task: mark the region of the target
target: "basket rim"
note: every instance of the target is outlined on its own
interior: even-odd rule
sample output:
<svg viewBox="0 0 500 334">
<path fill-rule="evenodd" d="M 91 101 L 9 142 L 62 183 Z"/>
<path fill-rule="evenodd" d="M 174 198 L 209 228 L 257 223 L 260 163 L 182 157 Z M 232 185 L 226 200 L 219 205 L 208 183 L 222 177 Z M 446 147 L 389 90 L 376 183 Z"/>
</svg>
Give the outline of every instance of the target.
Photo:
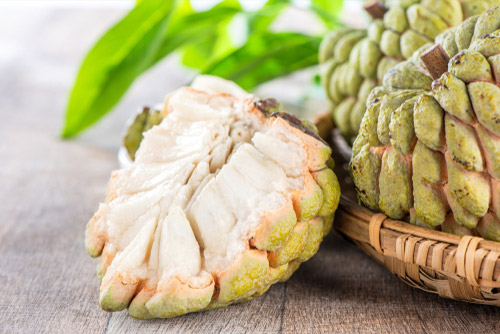
<svg viewBox="0 0 500 334">
<path fill-rule="evenodd" d="M 363 243 L 384 258 L 393 258 L 401 261 L 408 265 L 417 265 L 423 268 L 436 271 L 446 276 L 466 282 L 472 286 L 484 289 L 500 288 L 500 242 L 485 240 L 479 237 L 465 236 L 459 236 L 414 225 L 404 221 L 391 219 L 381 213 L 374 212 L 356 203 L 352 200 L 342 195 L 333 226 L 338 233 L 357 244 Z"/>
</svg>

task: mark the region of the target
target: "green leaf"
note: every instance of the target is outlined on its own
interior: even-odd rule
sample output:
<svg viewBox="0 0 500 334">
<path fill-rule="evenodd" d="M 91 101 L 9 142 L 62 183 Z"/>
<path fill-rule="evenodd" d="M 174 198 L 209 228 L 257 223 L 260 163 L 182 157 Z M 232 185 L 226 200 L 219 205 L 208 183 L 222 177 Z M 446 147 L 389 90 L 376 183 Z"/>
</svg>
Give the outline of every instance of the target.
<svg viewBox="0 0 500 334">
<path fill-rule="evenodd" d="M 189 67 L 201 70 L 207 67 L 207 65 L 233 51 L 235 47 L 231 41 L 229 31 L 229 25 L 236 14 L 242 12 L 242 8 L 238 1 L 234 0 L 225 0 L 213 7 L 209 12 L 207 23 L 203 25 L 202 31 L 192 38 L 196 38 L 196 43 L 191 42 L 181 49 L 183 53 L 182 60 L 182 64 Z M 195 24 L 200 25 L 199 18 Z"/>
<path fill-rule="evenodd" d="M 249 37 L 251 38 L 241 47 L 208 69 L 203 73 L 219 76 L 236 82 L 245 89 L 249 90 L 262 83 L 278 77 L 283 76 L 298 70 L 317 64 L 317 55 L 318 49 L 321 39 L 319 36 L 310 36 L 297 33 L 277 33 L 266 32 Z"/>
<path fill-rule="evenodd" d="M 221 22 L 206 27 L 204 36 L 196 43 L 190 43 L 183 48 L 183 52 L 182 61 L 183 65 L 196 69 L 203 70 L 235 50 L 237 48 L 231 40 L 229 31 L 231 22 L 236 14 L 243 14 L 247 22 L 249 35 L 266 31 L 271 24 L 284 8 L 290 4 L 290 0 L 268 0 L 260 9 L 250 12 L 243 12 L 241 7 L 237 1 L 228 1 L 226 0 L 214 7 L 214 11 L 223 7 L 237 9 L 232 15 L 222 16 L 213 22 Z"/>
<path fill-rule="evenodd" d="M 172 52 L 182 47 L 188 48 L 192 46 L 200 45 L 208 40 L 209 42 L 213 40 L 213 36 L 217 36 L 218 23 L 228 21 L 236 14 L 242 11 L 242 9 L 238 2 L 233 0 L 225 0 L 207 11 L 199 12 L 193 12 L 183 16 L 173 17 L 162 44 L 157 53 L 154 60 L 150 66 L 156 63 Z"/>
<path fill-rule="evenodd" d="M 138 75 L 148 68 L 156 55 L 161 45 L 173 5 L 174 0 L 148 0 L 141 2 L 120 21 L 107 31 L 88 53 L 81 66 L 70 96 L 66 112 L 66 117 L 62 136 L 66 138 L 74 136 L 97 121 L 116 104 Z"/>
<path fill-rule="evenodd" d="M 260 32 L 261 33 L 268 30 L 269 26 L 273 23 L 277 16 L 281 13 L 283 9 L 290 5 L 291 1 L 289 0 L 268 0 L 262 8 L 256 11 L 247 14 L 248 18 L 249 31 L 252 35 L 252 33 Z"/>
<path fill-rule="evenodd" d="M 310 4 L 311 9 L 320 17 L 328 28 L 331 29 L 338 27 L 342 25 L 338 19 L 339 14 L 342 9 L 343 5 L 343 0 L 311 0 L 311 6 Z"/>
</svg>

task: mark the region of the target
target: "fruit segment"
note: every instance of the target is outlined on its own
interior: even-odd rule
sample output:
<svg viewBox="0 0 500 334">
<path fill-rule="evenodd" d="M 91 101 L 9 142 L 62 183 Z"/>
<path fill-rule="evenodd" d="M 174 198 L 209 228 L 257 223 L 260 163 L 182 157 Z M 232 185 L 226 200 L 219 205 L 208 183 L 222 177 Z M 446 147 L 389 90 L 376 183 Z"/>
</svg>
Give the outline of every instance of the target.
<svg viewBox="0 0 500 334">
<path fill-rule="evenodd" d="M 330 167 L 331 150 L 314 131 L 314 126 L 282 111 L 275 99 L 262 100 L 250 95 L 234 84 L 215 77 L 203 76 L 196 79 L 191 87 L 180 88 L 168 96 L 161 110 L 160 122 L 145 131 L 136 121 L 152 116 L 147 112 L 134 120 L 126 136 L 137 141 L 127 149 L 133 161 L 128 167 L 112 172 L 105 200 L 88 224 L 86 232 L 86 248 L 91 257 L 102 256 L 97 272 L 102 279 L 100 305 L 107 311 L 119 311 L 127 308 L 131 316 L 141 319 L 166 318 L 249 300 L 263 294 L 273 283 L 285 280 L 304 262 L 316 253 L 324 236 L 329 232 L 340 197 L 339 182 Z"/>
</svg>

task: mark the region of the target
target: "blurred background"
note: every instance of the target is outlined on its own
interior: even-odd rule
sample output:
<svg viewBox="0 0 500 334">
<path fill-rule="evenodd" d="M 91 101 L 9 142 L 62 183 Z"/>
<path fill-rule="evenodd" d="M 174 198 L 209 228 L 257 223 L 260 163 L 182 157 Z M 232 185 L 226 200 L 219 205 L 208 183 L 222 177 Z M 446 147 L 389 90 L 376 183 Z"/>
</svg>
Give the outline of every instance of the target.
<svg viewBox="0 0 500 334">
<path fill-rule="evenodd" d="M 0 6 L 0 111 L 9 121 L 9 126 L 38 129 L 54 139 L 61 135 L 72 118 L 74 131 L 66 137 L 78 136 L 77 142 L 113 152 L 119 147 L 125 122 L 140 106 L 160 103 L 166 94 L 179 86 L 188 84 L 198 72 L 214 73 L 234 79 L 242 58 L 230 58 L 235 52 L 257 68 L 263 60 L 278 54 L 272 63 L 287 63 L 275 73 L 271 65 L 266 78 L 251 69 L 236 81 L 259 96 L 277 98 L 285 104 L 288 110 L 306 117 L 328 108 L 318 81 L 317 46 L 323 34 L 346 23 L 362 27 L 368 18 L 355 13 L 362 4 L 361 0 L 290 1 L 260 0 L 223 1 L 209 0 L 172 1 L 172 6 L 164 14 L 170 16 L 166 33 L 167 39 L 185 38 L 185 42 L 174 41 L 174 46 L 151 64 L 144 65 L 132 74 L 123 73 L 136 66 L 137 59 L 145 59 L 147 55 L 129 55 L 137 50 L 125 48 L 135 34 L 141 31 L 144 22 L 152 22 L 151 13 L 161 11 L 153 8 L 165 5 L 155 0 L 58 0 L 8 1 L 2 0 Z M 305 39 L 296 43 L 290 39 L 279 39 L 274 43 L 275 35 L 285 32 Z M 156 1 L 139 16 L 127 21 L 132 12 Z M 106 91 L 106 85 L 129 80 L 127 87 L 112 87 Z M 102 115 L 86 123 L 85 117 L 97 109 Z M 137 35 L 145 41 L 144 50 L 153 44 L 147 35 Z M 80 67 L 87 54 L 91 61 Z M 310 51 L 302 56 L 296 52 L 306 49 Z M 119 24 L 121 30 L 118 35 L 115 30 Z M 203 19 L 205 26 L 196 27 Z M 93 56 L 88 52 L 98 48 Z M 300 46 L 306 41 L 308 49 Z"/>
</svg>

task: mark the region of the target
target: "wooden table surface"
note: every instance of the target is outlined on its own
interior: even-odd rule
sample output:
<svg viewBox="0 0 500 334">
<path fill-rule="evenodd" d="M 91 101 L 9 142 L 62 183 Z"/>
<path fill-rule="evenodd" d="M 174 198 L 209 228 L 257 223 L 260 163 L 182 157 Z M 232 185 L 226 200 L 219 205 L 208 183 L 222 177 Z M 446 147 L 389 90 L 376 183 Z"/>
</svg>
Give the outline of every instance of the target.
<svg viewBox="0 0 500 334">
<path fill-rule="evenodd" d="M 111 314 L 101 310 L 98 304 L 99 283 L 95 273 L 96 261 L 86 254 L 83 243 L 85 226 L 103 196 L 110 171 L 117 167 L 116 154 L 124 121 L 139 105 L 160 101 L 166 92 L 187 81 L 190 74 L 178 67 L 175 59 L 162 64 L 135 84 L 125 99 L 106 120 L 74 141 L 58 140 L 67 94 L 83 53 L 110 22 L 123 14 L 124 10 L 107 8 L 54 8 L 2 5 L 0 11 L 0 333 L 92 333 L 229 332 L 242 333 L 339 332 L 396 333 L 465 332 L 478 333 L 497 332 L 500 324 L 500 308 L 455 302 L 408 287 L 353 246 L 333 235 L 328 237 L 315 257 L 303 265 L 287 283 L 274 285 L 263 297 L 253 301 L 221 309 L 162 320 L 140 321 L 130 318 L 125 312 Z"/>
</svg>

